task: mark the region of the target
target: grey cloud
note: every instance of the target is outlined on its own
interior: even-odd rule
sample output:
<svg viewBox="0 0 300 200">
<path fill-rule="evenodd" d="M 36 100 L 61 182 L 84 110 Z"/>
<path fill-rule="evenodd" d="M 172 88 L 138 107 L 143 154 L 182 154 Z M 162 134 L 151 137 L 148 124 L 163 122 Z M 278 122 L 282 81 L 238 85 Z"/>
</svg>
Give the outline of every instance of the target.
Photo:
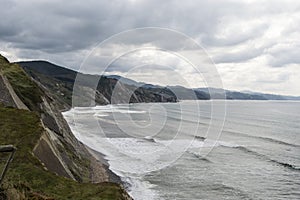
<svg viewBox="0 0 300 200">
<path fill-rule="evenodd" d="M 260 55 L 261 55 L 262 50 L 260 49 L 253 49 L 250 51 L 247 50 L 245 51 L 234 53 L 225 53 L 221 55 L 217 56 L 216 55 L 213 59 L 215 63 L 235 63 L 244 62 L 248 60 L 252 59 Z"/>
<path fill-rule="evenodd" d="M 247 32 L 243 32 L 241 29 L 243 28 L 237 26 L 236 29 L 233 30 L 232 34 L 224 38 L 217 38 L 212 35 L 209 34 L 202 38 L 203 43 L 210 46 L 234 46 L 239 44 L 244 43 L 250 40 L 254 40 L 254 39 L 262 36 L 265 31 L 268 27 L 268 25 L 265 21 L 265 23 L 257 25 L 256 27 L 251 27 Z"/>
<path fill-rule="evenodd" d="M 215 63 L 244 63 L 253 58 L 268 55 L 268 64 L 272 67 L 283 67 L 290 64 L 299 64 L 299 40 L 295 40 L 289 47 L 283 46 L 291 38 L 295 39 L 299 33 L 299 16 L 300 2 L 291 0 L 271 0 L 244 1 L 238 0 L 205 0 L 201 1 L 191 0 L 164 0 L 153 0 L 149 1 L 143 0 L 136 1 L 112 0 L 76 0 L 72 1 L 48 0 L 28 0 L 24 1 L 10 0 L 0 0 L 1 9 L 0 16 L 0 42 L 2 51 L 12 52 L 18 59 L 44 59 L 65 66 L 78 69 L 85 56 L 89 54 L 90 50 L 100 42 L 115 34 L 132 28 L 151 27 L 159 27 L 172 29 L 179 31 L 196 40 L 206 48 L 216 50 L 224 48 L 224 52 L 218 52 L 214 57 Z M 154 34 L 147 36 L 152 46 L 159 46 L 172 51 L 179 51 L 186 47 L 185 41 L 181 42 L 171 36 L 165 37 Z M 279 17 L 285 17 L 282 24 L 283 29 L 277 37 L 263 37 L 272 25 L 271 19 Z M 145 36 L 127 38 L 122 44 L 115 42 L 119 45 L 140 45 L 144 42 Z M 122 62 L 111 66 L 110 70 L 123 72 L 129 69 L 130 63 Z M 114 52 L 114 47 L 103 51 L 104 64 Z M 231 26 L 235 27 L 229 33 L 222 35 L 222 30 Z M 91 60 L 90 65 L 94 64 L 95 71 L 101 63 Z M 282 47 L 276 49 L 269 46 L 276 46 L 276 43 L 283 44 Z M 259 23 L 255 24 L 247 23 L 256 19 Z M 248 26 L 248 30 L 240 31 L 244 25 Z M 290 24 L 286 24 L 290 20 L 295 20 Z M 240 45 L 247 47 L 239 49 Z M 263 44 L 256 45 L 255 42 Z M 298 20 L 293 16 L 298 16 Z"/>
<path fill-rule="evenodd" d="M 6 30 L 0 37 L 1 40 L 12 43 L 12 47 L 27 49 L 37 49 L 52 53 L 65 51 L 76 50 L 89 47 L 96 42 L 103 40 L 111 35 L 130 28 L 149 26 L 154 26 L 172 28 L 186 33 L 192 37 L 202 34 L 209 35 L 214 32 L 220 16 L 230 13 L 240 13 L 239 8 L 245 6 L 240 3 L 229 3 L 225 1 L 193 1 L 189 0 L 182 3 L 182 1 L 138 1 L 134 3 L 126 1 L 96 1 L 90 0 L 83 2 L 78 0 L 71 3 L 59 1 L 42 1 L 30 0 L 28 1 L 8 1 L 5 3 L 6 11 L 0 14 L 2 19 L 0 26 L 0 30 Z"/>
<path fill-rule="evenodd" d="M 265 55 L 267 50 L 276 44 L 273 43 L 275 42 L 269 42 L 271 43 L 266 43 L 266 44 L 260 47 L 256 47 L 252 45 L 247 45 L 249 46 L 245 49 L 237 51 L 233 53 L 229 52 L 224 52 L 221 54 L 214 56 L 213 59 L 215 63 L 238 63 L 245 62 L 251 59 L 253 59 L 262 55 Z"/>
<path fill-rule="evenodd" d="M 300 44 L 296 45 L 298 46 L 291 45 L 286 47 L 277 48 L 269 51 L 270 55 L 268 60 L 270 65 L 274 67 L 282 67 L 289 64 L 296 64 L 300 65 L 300 55 L 299 57 L 300 49 Z"/>
<path fill-rule="evenodd" d="M 192 37 L 200 35 L 204 35 L 203 43 L 211 44 L 230 45 L 249 39 L 251 35 L 243 36 L 236 36 L 226 41 L 221 41 L 212 37 L 222 16 L 231 15 L 241 16 L 247 18 L 256 7 L 246 5 L 237 1 L 194 1 L 188 0 L 183 3 L 182 1 L 138 1 L 133 3 L 126 1 L 100 1 L 90 0 L 83 2 L 78 0 L 71 3 L 58 1 L 41 1 L 31 0 L 27 1 L 6 1 L 5 6 L 9 12 L 1 13 L 8 20 L 3 20 L 0 26 L 0 30 L 8 30 L 6 34 L 1 35 L 1 39 L 10 43 L 17 48 L 44 50 L 46 52 L 66 51 L 82 49 L 102 40 L 111 35 L 130 28 L 149 26 L 154 26 L 172 28 L 186 33 Z M 14 45 L 15 40 L 19 44 Z"/>
</svg>

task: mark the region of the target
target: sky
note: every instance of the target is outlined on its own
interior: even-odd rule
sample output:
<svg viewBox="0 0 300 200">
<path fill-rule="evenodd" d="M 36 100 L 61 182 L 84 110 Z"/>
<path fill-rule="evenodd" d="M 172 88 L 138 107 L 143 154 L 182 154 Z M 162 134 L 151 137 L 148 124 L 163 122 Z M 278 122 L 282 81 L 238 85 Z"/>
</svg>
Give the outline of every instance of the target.
<svg viewBox="0 0 300 200">
<path fill-rule="evenodd" d="M 208 78 L 221 79 L 224 88 L 241 91 L 252 91 L 300 96 L 300 1 L 296 0 L 166 0 L 100 0 L 79 0 L 69 1 L 47 0 L 0 0 L 1 9 L 0 16 L 0 53 L 8 58 L 12 62 L 24 60 L 47 60 L 62 66 L 77 70 L 85 64 L 90 64 L 85 72 L 94 73 L 103 73 L 102 66 L 113 58 L 114 62 L 107 67 L 104 73 L 120 75 L 140 81 L 163 85 L 183 85 L 189 87 L 199 87 L 210 86 Z M 211 71 L 201 67 L 206 64 L 197 63 L 200 73 L 186 58 L 196 59 L 204 56 L 208 57 L 205 62 L 211 62 L 209 66 L 216 69 Z M 130 37 L 123 37 L 122 32 L 143 27 L 157 27 L 158 31 L 131 31 Z M 197 43 L 202 50 L 196 51 L 191 41 Z M 121 56 L 120 52 L 136 50 Z M 103 45 L 102 41 L 110 41 L 108 45 Z"/>
</svg>

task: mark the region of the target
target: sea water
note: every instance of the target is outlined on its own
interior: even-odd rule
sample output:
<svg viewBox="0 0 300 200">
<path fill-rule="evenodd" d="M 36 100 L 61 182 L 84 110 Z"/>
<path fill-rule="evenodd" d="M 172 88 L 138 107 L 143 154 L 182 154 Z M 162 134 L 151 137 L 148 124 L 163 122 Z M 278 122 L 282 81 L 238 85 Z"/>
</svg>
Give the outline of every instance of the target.
<svg viewBox="0 0 300 200">
<path fill-rule="evenodd" d="M 300 102 L 284 101 L 183 101 L 178 103 L 146 103 L 122 105 L 111 105 L 86 108 L 75 108 L 63 113 L 76 138 L 91 148 L 105 155 L 111 170 L 122 178 L 130 195 L 136 200 L 159 199 L 196 199 L 300 199 Z"/>
</svg>

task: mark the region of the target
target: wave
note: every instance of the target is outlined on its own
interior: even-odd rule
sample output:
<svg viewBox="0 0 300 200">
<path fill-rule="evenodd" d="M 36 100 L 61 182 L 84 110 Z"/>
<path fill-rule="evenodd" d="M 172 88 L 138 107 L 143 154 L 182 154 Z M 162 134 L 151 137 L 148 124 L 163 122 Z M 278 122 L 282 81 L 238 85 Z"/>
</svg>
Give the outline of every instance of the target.
<svg viewBox="0 0 300 200">
<path fill-rule="evenodd" d="M 93 117 L 100 118 L 110 116 L 106 114 L 101 114 L 97 113 L 93 115 Z"/>
<path fill-rule="evenodd" d="M 202 141 L 204 141 L 206 138 L 207 137 L 199 136 L 195 136 L 195 139 Z"/>
<path fill-rule="evenodd" d="M 258 153 L 258 152 L 251 150 L 250 149 L 243 146 L 239 146 L 235 147 L 232 147 L 238 149 L 250 154 L 254 155 L 263 159 L 266 161 L 271 162 L 279 166 L 281 166 L 287 168 L 291 170 L 296 170 L 296 171 L 300 170 L 300 167 L 298 167 L 289 163 L 282 162 L 274 159 L 272 159 L 266 155 Z"/>
<path fill-rule="evenodd" d="M 193 124 L 195 124 L 208 125 L 209 123 L 200 122 L 200 118 L 198 121 L 185 119 L 183 119 L 181 118 L 168 116 L 166 117 L 175 121 L 185 122 Z M 206 119 L 211 119 L 209 118 L 208 118 Z"/>
<path fill-rule="evenodd" d="M 206 157 L 204 157 L 201 155 L 199 155 L 199 154 L 189 150 L 186 152 L 192 155 L 192 156 L 202 161 L 204 161 L 208 163 L 214 163 Z"/>
<path fill-rule="evenodd" d="M 146 113 L 146 111 L 142 110 L 133 110 L 128 106 L 112 105 L 107 105 L 105 106 L 101 106 L 91 107 L 90 110 L 97 114 L 100 113 L 114 113 L 131 114 L 137 114 Z"/>
<path fill-rule="evenodd" d="M 205 192 L 210 192 L 210 190 L 220 192 L 225 192 L 227 195 L 232 197 L 234 194 L 235 198 L 237 194 L 238 195 L 240 199 L 248 200 L 252 200 L 253 198 L 248 194 L 244 191 L 240 189 L 239 188 L 224 184 L 225 183 L 214 183 L 212 184 L 206 184 L 202 190 L 207 191 Z"/>
<path fill-rule="evenodd" d="M 276 160 L 270 159 L 270 161 L 282 166 L 288 168 L 292 170 L 300 171 L 300 167 L 298 167 L 294 165 L 287 163 L 281 162 Z"/>
<path fill-rule="evenodd" d="M 77 114 L 84 115 L 90 115 L 95 114 L 95 111 L 90 108 L 73 108 L 69 110 L 61 113 L 65 116 L 73 116 Z"/>
<path fill-rule="evenodd" d="M 159 135 L 155 137 L 135 138 L 100 138 L 95 134 L 90 133 L 80 126 L 77 134 L 75 130 L 72 131 L 75 137 L 95 150 L 104 154 L 106 159 L 109 164 L 109 168 L 122 178 L 123 181 L 128 184 L 126 188 L 132 196 L 138 199 L 156 199 L 159 195 L 155 188 L 160 184 L 154 185 L 144 179 L 144 175 L 150 172 L 155 166 L 151 163 L 157 158 L 154 156 L 160 156 L 160 152 L 167 152 L 161 155 L 167 158 L 174 155 L 181 153 L 181 150 L 187 150 L 186 153 L 190 158 L 200 162 L 204 165 L 216 164 L 214 158 L 203 156 L 199 150 L 202 148 L 218 146 L 236 149 L 237 155 L 240 150 L 271 163 L 272 163 L 288 170 L 300 170 L 298 167 L 288 163 L 278 161 L 250 149 L 244 146 L 228 142 L 211 140 L 201 136 L 195 136 L 187 135 L 187 139 L 182 139 L 168 140 L 158 139 Z M 146 113 L 146 108 L 128 110 L 128 106 L 120 106 L 111 105 L 91 108 L 87 108 L 69 111 L 69 120 L 67 120 L 71 128 L 74 127 L 71 120 L 73 114 L 83 115 L 83 119 L 89 114 L 104 123 L 108 123 L 115 124 L 116 122 L 105 116 L 110 115 L 114 112 L 121 113 Z M 199 118 L 199 122 L 190 112 L 181 119 L 181 115 L 171 115 L 176 112 L 169 113 L 168 117 L 172 122 L 180 121 L 187 122 L 187 125 L 198 123 L 202 124 L 206 126 L 211 118 L 204 115 Z M 243 199 L 251 199 L 251 193 L 247 194 L 238 188 L 217 183 L 213 183 L 206 186 L 208 190 L 222 190 L 229 194 L 238 194 Z M 235 134 L 241 138 L 241 134 L 247 139 L 251 141 L 248 137 L 258 139 L 255 141 L 266 141 L 273 143 L 292 146 L 299 147 L 300 145 L 290 143 L 276 139 L 233 132 Z M 158 111 L 154 116 L 160 117 L 163 113 Z M 186 145 L 188 149 L 181 148 Z M 156 165 L 158 169 L 162 165 Z M 138 118 L 140 114 L 136 114 Z M 114 132 L 114 129 L 109 130 Z M 168 131 L 172 130 L 171 127 Z"/>
<path fill-rule="evenodd" d="M 278 144 L 280 144 L 288 146 L 296 147 L 300 147 L 300 145 L 291 143 L 276 139 L 267 137 L 258 136 L 250 135 L 245 133 L 230 131 L 222 131 L 225 132 L 232 134 L 235 134 L 242 135 L 246 137 L 252 138 L 259 139 L 270 142 Z"/>
<path fill-rule="evenodd" d="M 160 198 L 159 197 L 159 195 L 155 190 L 151 189 L 157 185 L 152 184 L 147 181 L 143 180 L 140 178 L 135 177 L 131 178 L 124 176 L 121 178 L 123 182 L 127 183 L 127 188 L 129 191 L 127 192 L 131 195 L 129 196 L 135 197 L 135 199 L 151 200 Z"/>
<path fill-rule="evenodd" d="M 279 144 L 290 146 L 296 147 L 300 147 L 300 145 L 296 144 L 294 144 L 283 141 L 272 138 L 257 136 L 255 137 L 258 138 L 268 141 Z"/>
<path fill-rule="evenodd" d="M 101 110 L 97 110 L 96 113 L 114 113 L 129 114 L 143 114 L 147 112 L 145 111 L 132 110 L 118 109 L 108 109 L 104 110 L 105 109 Z"/>
<path fill-rule="evenodd" d="M 146 136 L 145 138 L 144 136 L 144 140 L 148 141 L 149 142 L 154 142 L 155 143 L 156 142 L 154 138 L 150 136 Z"/>
<path fill-rule="evenodd" d="M 241 146 L 233 143 L 221 141 L 217 141 L 218 146 L 228 147 L 231 148 L 235 148 Z"/>
</svg>

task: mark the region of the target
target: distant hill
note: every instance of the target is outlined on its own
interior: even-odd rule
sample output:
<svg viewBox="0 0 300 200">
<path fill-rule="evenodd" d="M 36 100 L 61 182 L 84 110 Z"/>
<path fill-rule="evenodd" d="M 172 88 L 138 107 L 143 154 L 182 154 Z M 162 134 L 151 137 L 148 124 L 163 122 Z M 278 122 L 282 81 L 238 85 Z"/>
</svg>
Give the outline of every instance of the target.
<svg viewBox="0 0 300 200">
<path fill-rule="evenodd" d="M 254 94 L 262 96 L 267 99 L 270 100 L 300 100 L 300 96 L 291 96 L 283 95 L 269 94 L 263 93 L 253 92 L 250 91 L 246 93 L 253 94 Z"/>
<path fill-rule="evenodd" d="M 198 88 L 193 90 L 197 91 L 201 91 L 210 94 L 212 99 L 224 99 L 224 94 L 226 98 L 226 99 L 231 100 L 268 100 L 268 99 L 260 95 L 240 92 L 235 91 L 225 90 L 218 88 Z"/>
<path fill-rule="evenodd" d="M 86 82 L 82 82 L 82 86 L 89 88 L 90 82 L 99 80 L 96 93 L 96 104 L 102 105 L 112 103 L 112 94 L 117 81 L 121 84 L 122 89 L 117 97 L 118 101 L 114 103 L 129 103 L 126 101 L 128 94 L 133 94 L 130 98 L 130 103 L 147 102 L 175 102 L 179 100 L 190 100 L 194 99 L 203 100 L 215 99 L 242 100 L 300 100 L 300 97 L 287 96 L 271 94 L 267 94 L 248 91 L 240 92 L 238 91 L 224 90 L 220 88 L 186 88 L 182 86 L 169 86 L 165 87 L 136 81 L 117 75 L 98 76 L 96 75 L 81 74 L 81 76 L 85 77 Z M 72 93 L 75 79 L 78 72 L 51 63 L 46 61 L 25 61 L 23 62 L 18 62 L 30 76 L 57 96 L 58 96 L 60 100 L 70 106 L 72 101 Z M 92 98 L 87 96 L 87 101 Z M 225 92 L 226 97 L 223 96 Z"/>
<path fill-rule="evenodd" d="M 179 100 L 196 100 L 194 99 L 203 100 L 209 100 L 211 98 L 209 93 L 204 91 L 197 90 L 183 87 L 184 86 L 168 86 L 176 95 Z"/>
<path fill-rule="evenodd" d="M 90 87 L 91 83 L 97 81 L 98 83 L 95 100 L 97 105 L 102 105 L 112 103 L 126 103 L 149 102 L 177 102 L 177 98 L 173 92 L 169 88 L 157 86 L 150 87 L 150 85 L 134 81 L 129 79 L 114 75 L 110 76 L 104 76 L 84 74 L 80 74 L 80 75 L 84 81 L 79 82 L 84 95 L 74 98 L 81 98 L 86 104 L 81 106 L 93 106 L 91 104 L 93 97 L 89 96 L 92 88 Z M 45 61 L 26 61 L 17 63 L 35 80 L 50 91 L 62 102 L 71 107 L 74 83 L 78 72 L 50 63 Z M 118 93 L 116 94 L 116 98 L 112 99 L 113 92 L 118 81 L 120 85 Z M 127 95 L 132 94 L 130 97 Z"/>
<path fill-rule="evenodd" d="M 212 97 L 215 97 L 212 99 L 219 99 L 219 96 L 221 99 L 221 94 L 225 92 L 226 96 L 226 99 L 245 100 L 300 100 L 300 97 L 293 96 L 289 96 L 270 94 L 261 93 L 249 91 L 238 92 L 238 91 L 225 90 L 218 88 L 196 88 L 195 91 L 201 91 L 206 93 L 210 93 Z"/>
</svg>

